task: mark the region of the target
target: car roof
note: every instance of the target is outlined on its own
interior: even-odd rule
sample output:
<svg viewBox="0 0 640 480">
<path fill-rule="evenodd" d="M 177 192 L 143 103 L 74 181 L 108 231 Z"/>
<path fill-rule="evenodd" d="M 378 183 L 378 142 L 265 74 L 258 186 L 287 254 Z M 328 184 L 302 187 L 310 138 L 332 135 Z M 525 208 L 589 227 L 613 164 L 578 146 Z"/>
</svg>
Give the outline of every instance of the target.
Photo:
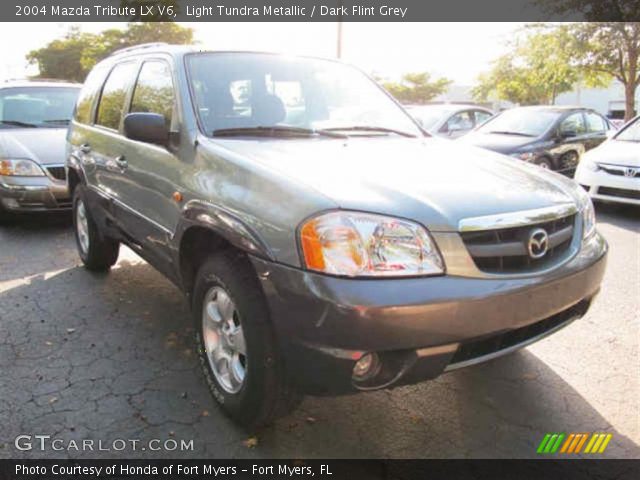
<svg viewBox="0 0 640 480">
<path fill-rule="evenodd" d="M 69 82 L 62 80 L 52 80 L 38 79 L 34 80 L 24 79 L 22 80 L 7 80 L 1 83 L 0 84 L 0 89 L 9 88 L 20 88 L 31 87 L 40 88 L 44 87 L 73 88 L 78 88 L 82 87 L 82 84 Z"/>
<path fill-rule="evenodd" d="M 102 62 L 118 60 L 129 57 L 133 57 L 141 55 L 158 54 L 167 54 L 172 56 L 179 57 L 191 53 L 211 53 L 256 54 L 282 56 L 332 61 L 338 63 L 345 63 L 340 60 L 325 57 L 306 55 L 292 55 L 271 51 L 249 50 L 218 50 L 205 48 L 195 45 L 178 45 L 163 43 L 150 43 L 146 44 L 142 44 L 118 50 L 114 52 L 103 60 Z"/>
<path fill-rule="evenodd" d="M 467 110 L 471 109 L 476 110 L 480 110 L 492 113 L 490 109 L 480 105 L 470 104 L 410 104 L 403 106 L 408 110 L 434 110 L 446 112 L 453 112 Z"/>
<path fill-rule="evenodd" d="M 532 106 L 526 106 L 514 107 L 507 110 L 534 110 L 556 112 L 563 113 L 561 112 L 576 111 L 593 111 L 593 109 L 586 107 L 579 106 L 559 105 L 536 105 Z"/>
</svg>

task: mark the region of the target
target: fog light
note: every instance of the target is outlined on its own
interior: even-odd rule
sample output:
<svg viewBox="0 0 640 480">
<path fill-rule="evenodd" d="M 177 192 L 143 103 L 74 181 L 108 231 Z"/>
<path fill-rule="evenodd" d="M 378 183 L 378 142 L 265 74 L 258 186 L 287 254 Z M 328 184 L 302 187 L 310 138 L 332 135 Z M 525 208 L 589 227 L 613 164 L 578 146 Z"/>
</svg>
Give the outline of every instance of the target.
<svg viewBox="0 0 640 480">
<path fill-rule="evenodd" d="M 365 380 L 374 376 L 378 373 L 380 363 L 378 355 L 375 353 L 365 353 L 355 364 L 353 370 L 353 378 L 360 381 Z"/>
</svg>

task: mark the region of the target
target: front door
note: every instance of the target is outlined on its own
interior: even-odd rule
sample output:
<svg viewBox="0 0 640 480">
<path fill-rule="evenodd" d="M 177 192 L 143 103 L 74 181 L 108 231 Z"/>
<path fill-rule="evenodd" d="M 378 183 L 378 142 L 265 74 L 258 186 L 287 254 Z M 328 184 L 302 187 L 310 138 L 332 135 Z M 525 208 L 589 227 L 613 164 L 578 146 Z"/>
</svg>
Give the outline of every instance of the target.
<svg viewBox="0 0 640 480">
<path fill-rule="evenodd" d="M 121 200 L 124 206 L 118 213 L 125 230 L 143 249 L 148 259 L 154 263 L 156 267 L 170 274 L 166 269 L 171 263 L 171 253 L 169 249 L 169 242 L 175 231 L 180 217 L 181 203 L 174 198 L 174 194 L 180 193 L 179 180 L 182 163 L 174 154 L 169 145 L 154 145 L 124 138 L 122 144 L 121 152 L 124 169 L 123 175 L 126 179 L 127 186 L 121 190 Z M 131 97 L 129 113 L 142 112 L 157 113 L 164 116 L 168 127 L 172 130 L 175 119 L 175 93 L 170 64 L 166 60 L 153 58 L 143 61 Z"/>
</svg>

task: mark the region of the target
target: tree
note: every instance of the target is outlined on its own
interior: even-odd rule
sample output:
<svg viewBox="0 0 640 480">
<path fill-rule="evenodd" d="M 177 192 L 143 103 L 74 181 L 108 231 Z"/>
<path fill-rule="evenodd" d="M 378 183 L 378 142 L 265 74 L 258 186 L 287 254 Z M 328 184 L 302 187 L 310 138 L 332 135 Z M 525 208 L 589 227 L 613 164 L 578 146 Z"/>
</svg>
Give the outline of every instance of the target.
<svg viewBox="0 0 640 480">
<path fill-rule="evenodd" d="M 579 72 L 572 63 L 571 52 L 566 46 L 573 41 L 568 30 L 563 26 L 551 30 L 538 26 L 521 31 L 511 45 L 511 50 L 494 61 L 490 71 L 480 75 L 478 84 L 471 93 L 478 101 L 485 101 L 491 97 L 502 100 L 506 100 L 523 105 L 536 104 L 553 104 L 558 94 L 571 90 L 579 78 Z"/>
<path fill-rule="evenodd" d="M 579 68 L 592 77 L 603 77 L 617 80 L 624 86 L 625 96 L 625 120 L 631 119 L 635 114 L 635 95 L 640 82 L 640 22 L 585 22 L 570 25 L 568 28 L 574 38 L 572 53 Z"/>
<path fill-rule="evenodd" d="M 579 14 L 589 21 L 593 21 L 606 20 L 616 22 L 623 22 L 640 18 L 640 1 L 636 0 L 537 0 L 536 2 L 543 10 L 552 15 L 563 15 Z"/>
<path fill-rule="evenodd" d="M 71 28 L 63 38 L 52 41 L 42 48 L 29 52 L 27 59 L 30 63 L 39 65 L 39 77 L 71 80 L 83 82 L 87 74 L 95 64 L 116 50 L 140 44 L 160 41 L 176 44 L 186 44 L 193 43 L 193 30 L 171 22 L 143 22 L 128 24 L 125 30 L 115 29 L 106 30 L 98 34 L 83 33 L 77 28 Z"/>
<path fill-rule="evenodd" d="M 391 82 L 383 82 L 383 87 L 396 98 L 399 102 L 422 104 L 445 92 L 452 81 L 445 78 L 441 78 L 432 80 L 431 75 L 427 72 L 419 73 L 408 73 L 404 75 L 399 83 Z"/>
</svg>

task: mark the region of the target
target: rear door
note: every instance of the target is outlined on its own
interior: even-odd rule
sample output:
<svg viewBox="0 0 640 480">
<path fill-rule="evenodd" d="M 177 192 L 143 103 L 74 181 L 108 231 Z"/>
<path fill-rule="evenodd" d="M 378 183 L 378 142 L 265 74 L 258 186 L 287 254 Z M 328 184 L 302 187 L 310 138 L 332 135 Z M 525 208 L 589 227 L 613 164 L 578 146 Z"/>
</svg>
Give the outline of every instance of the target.
<svg viewBox="0 0 640 480">
<path fill-rule="evenodd" d="M 158 268 L 164 271 L 171 262 L 170 252 L 168 248 L 169 241 L 176 229 L 180 217 L 181 205 L 173 196 L 181 193 L 179 183 L 181 170 L 184 166 L 174 153 L 174 149 L 169 145 L 156 145 L 123 138 L 119 148 L 124 168 L 121 174 L 127 187 L 121 189 L 120 201 L 127 207 L 119 212 L 120 219 L 124 228 L 144 250 L 144 255 Z M 177 116 L 175 85 L 169 59 L 159 58 L 147 58 L 142 63 L 131 96 L 127 113 L 142 112 L 162 114 L 170 131 L 177 131 L 179 123 Z"/>
<path fill-rule="evenodd" d="M 123 158 L 124 138 L 122 134 L 122 122 L 125 109 L 139 64 L 135 61 L 128 61 L 115 65 L 110 72 L 103 87 L 96 110 L 94 132 L 87 146 L 94 165 L 94 182 L 93 186 L 98 193 L 109 201 L 112 220 L 117 221 L 116 211 L 122 206 L 122 199 L 128 186 L 123 167 Z"/>
<path fill-rule="evenodd" d="M 609 125 L 606 119 L 597 113 L 588 111 L 589 112 L 585 112 L 585 122 L 587 130 L 587 139 L 585 143 L 585 149 L 588 150 L 597 146 L 601 143 L 606 140 L 609 127 Z"/>
</svg>

